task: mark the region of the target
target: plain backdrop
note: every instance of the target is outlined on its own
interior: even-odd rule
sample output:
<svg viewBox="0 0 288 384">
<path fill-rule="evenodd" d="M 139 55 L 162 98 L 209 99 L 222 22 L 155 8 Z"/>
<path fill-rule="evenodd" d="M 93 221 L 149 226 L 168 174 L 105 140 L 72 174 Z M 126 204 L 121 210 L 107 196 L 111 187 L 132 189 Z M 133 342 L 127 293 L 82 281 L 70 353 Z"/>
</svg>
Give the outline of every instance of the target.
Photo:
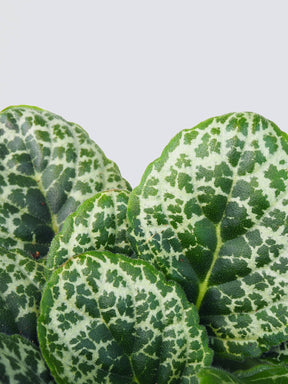
<svg viewBox="0 0 288 384">
<path fill-rule="evenodd" d="M 134 187 L 138 185 L 146 166 L 161 154 L 162 150 L 178 131 L 191 127 L 210 117 L 234 111 L 254 111 L 272 120 L 283 130 L 288 132 L 287 100 L 288 80 L 288 43 L 287 0 L 248 0 L 144 1 L 50 0 L 45 2 L 40 0 L 0 0 L 0 110 L 10 105 L 25 104 L 38 106 L 56 113 L 81 125 L 104 151 L 107 156 L 118 164 L 122 174 Z"/>
</svg>

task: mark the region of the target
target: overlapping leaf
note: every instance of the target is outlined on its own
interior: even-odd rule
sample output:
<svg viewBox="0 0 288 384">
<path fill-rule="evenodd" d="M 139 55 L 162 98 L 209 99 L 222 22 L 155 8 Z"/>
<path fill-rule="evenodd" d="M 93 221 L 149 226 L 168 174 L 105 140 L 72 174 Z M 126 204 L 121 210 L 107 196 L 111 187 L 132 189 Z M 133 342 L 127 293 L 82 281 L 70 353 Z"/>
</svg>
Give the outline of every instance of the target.
<svg viewBox="0 0 288 384">
<path fill-rule="evenodd" d="M 239 378 L 243 383 L 248 384 L 288 384 L 288 367 L 284 365 L 278 364 L 277 365 L 263 362 L 262 364 L 256 366 L 245 371 L 239 371 L 235 372 L 235 376 Z"/>
<path fill-rule="evenodd" d="M 263 358 L 273 359 L 271 361 L 280 362 L 288 366 L 288 343 L 287 341 L 275 347 L 271 348 L 271 350 L 265 354 L 264 354 Z"/>
<path fill-rule="evenodd" d="M 65 220 L 62 230 L 54 237 L 49 250 L 46 266 L 47 266 L 47 274 L 51 274 L 53 270 L 58 267 L 71 257 L 86 251 L 95 250 L 101 251 L 106 250 L 115 253 L 125 254 L 131 256 L 133 252 L 127 237 L 128 224 L 126 216 L 129 192 L 124 190 L 112 190 L 108 191 L 100 192 L 80 205 L 78 209 Z"/>
<path fill-rule="evenodd" d="M 0 247 L 0 332 L 8 334 L 13 334 L 18 333 L 28 338 L 33 342 L 37 342 L 37 318 L 39 314 L 41 294 L 41 291 L 45 282 L 44 273 L 44 266 L 28 256 L 21 250 L 8 251 L 7 249 Z"/>
<path fill-rule="evenodd" d="M 54 383 L 46 366 L 38 348 L 26 339 L 18 335 L 10 336 L 0 333 L 0 380 L 1 384 L 52 384 Z"/>
<path fill-rule="evenodd" d="M 233 373 L 219 369 L 214 367 L 202 368 L 197 374 L 198 384 L 249 384 L 288 384 L 288 368 L 283 365 L 277 364 L 277 365 L 267 362 L 263 361 L 262 364 L 258 364 L 251 368 L 244 370 L 238 371 Z"/>
<path fill-rule="evenodd" d="M 258 115 L 251 113 L 236 113 L 210 119 L 193 128 L 180 132 L 165 149 L 161 157 L 148 167 L 139 186 L 132 193 L 127 207 L 133 246 L 140 257 L 151 262 L 169 276 L 182 284 L 190 300 L 195 302 L 200 311 L 201 322 L 207 326 L 213 348 L 220 355 L 236 359 L 242 359 L 249 356 L 258 356 L 272 346 L 287 340 L 288 330 L 288 299 L 287 295 L 288 263 L 287 253 L 288 245 L 288 137 L 273 123 Z"/>
<path fill-rule="evenodd" d="M 198 372 L 197 376 L 198 380 L 198 384 L 244 384 L 244 382 L 239 379 L 234 375 L 233 374 L 217 368 L 213 367 L 209 367 L 207 368 L 203 368 Z"/>
<path fill-rule="evenodd" d="M 124 384 L 135 383 L 142 384 L 197 383 L 195 375 L 200 368 L 211 364 L 212 354 L 208 347 L 208 339 L 204 330 L 198 323 L 198 315 L 193 305 L 188 302 L 182 289 L 172 282 L 167 282 L 162 274 L 145 262 L 106 252 L 87 252 L 71 259 L 60 268 L 53 273 L 43 293 L 38 328 L 40 347 L 51 372 L 58 384 L 74 383 L 93 384 L 97 383 Z"/>
<path fill-rule="evenodd" d="M 129 185 L 121 176 L 118 168 L 112 161 L 108 160 L 98 146 L 92 141 L 84 130 L 76 124 L 68 122 L 56 115 L 38 108 L 23 106 L 6 108 L 0 114 L 0 235 L 1 245 L 7 248 L 21 248 L 28 252 L 42 256 L 47 253 L 50 242 L 61 226 L 65 218 L 71 213 L 85 200 L 100 191 L 113 188 L 130 189 Z"/>
</svg>

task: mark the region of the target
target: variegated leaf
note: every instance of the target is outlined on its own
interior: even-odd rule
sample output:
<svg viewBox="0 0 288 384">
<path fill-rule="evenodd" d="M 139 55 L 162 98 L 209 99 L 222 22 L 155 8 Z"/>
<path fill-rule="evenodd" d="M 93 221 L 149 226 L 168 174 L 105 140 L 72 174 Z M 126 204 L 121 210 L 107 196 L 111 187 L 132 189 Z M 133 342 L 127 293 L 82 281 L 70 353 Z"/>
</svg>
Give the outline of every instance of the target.
<svg viewBox="0 0 288 384">
<path fill-rule="evenodd" d="M 210 119 L 191 129 L 182 130 L 170 143 L 159 158 L 148 167 L 139 186 L 132 192 L 128 206 L 128 218 L 131 229 L 131 241 L 135 250 L 141 258 L 148 260 L 183 286 L 189 299 L 195 303 L 200 312 L 201 322 L 207 326 L 212 345 L 217 354 L 235 359 L 261 355 L 263 351 L 286 340 L 288 335 L 288 292 L 287 288 L 288 270 L 287 250 L 288 246 L 288 138 L 275 124 L 256 114 L 250 113 L 233 113 Z"/>
<path fill-rule="evenodd" d="M 288 343 L 287 341 L 275 347 L 271 348 L 271 350 L 263 355 L 263 358 L 268 359 L 273 359 L 271 360 L 279 363 L 281 363 L 280 362 L 288 366 Z"/>
<path fill-rule="evenodd" d="M 45 282 L 44 273 L 44 266 L 20 250 L 16 250 L 10 251 L 4 248 L 0 247 L 0 332 L 8 334 L 13 334 L 18 333 L 28 338 L 33 342 L 37 342 L 37 318 L 39 314 L 39 310 L 41 295 L 41 291 Z"/>
<path fill-rule="evenodd" d="M 21 248 L 28 252 L 42 256 L 47 253 L 50 242 L 63 223 L 64 219 L 78 207 L 85 200 L 100 191 L 113 188 L 126 189 L 130 188 L 128 184 L 121 176 L 118 168 L 115 163 L 107 159 L 101 150 L 81 127 L 47 111 L 35 107 L 19 106 L 7 108 L 0 113 L 0 235 L 1 245 L 7 248 Z"/>
<path fill-rule="evenodd" d="M 195 383 L 196 373 L 201 367 L 211 364 L 212 354 L 208 347 L 208 339 L 203 327 L 199 326 L 197 312 L 193 305 L 188 302 L 182 289 L 173 282 L 166 281 L 163 275 L 148 263 L 107 252 L 95 252 L 91 251 L 68 260 L 64 265 L 53 273 L 44 290 L 41 305 L 41 313 L 38 323 L 38 335 L 43 356 L 58 384 L 70 383 L 85 384 L 105 383 L 116 384 L 144 384 Z"/>
<path fill-rule="evenodd" d="M 71 257 L 86 251 L 95 250 L 101 251 L 105 250 L 130 256 L 134 253 L 127 239 L 127 235 L 128 225 L 126 216 L 129 192 L 124 190 L 111 190 L 99 193 L 82 203 L 78 209 L 65 220 L 62 230 L 54 238 L 51 244 L 47 259 L 47 274 L 51 274 L 53 270 L 58 267 Z"/>
<path fill-rule="evenodd" d="M 38 348 L 26 339 L 18 335 L 10 336 L 0 333 L 0 380 L 1 384 L 52 384 L 54 383 L 46 366 Z"/>
</svg>

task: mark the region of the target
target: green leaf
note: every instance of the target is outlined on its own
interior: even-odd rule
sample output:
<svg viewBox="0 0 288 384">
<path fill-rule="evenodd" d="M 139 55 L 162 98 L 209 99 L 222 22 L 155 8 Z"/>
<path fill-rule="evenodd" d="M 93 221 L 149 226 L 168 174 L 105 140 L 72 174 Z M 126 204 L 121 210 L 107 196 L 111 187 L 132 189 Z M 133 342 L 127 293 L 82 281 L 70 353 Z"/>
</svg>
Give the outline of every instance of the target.
<svg viewBox="0 0 288 384">
<path fill-rule="evenodd" d="M 78 209 L 65 220 L 62 230 L 54 237 L 48 254 L 46 266 L 48 267 L 47 275 L 51 274 L 53 270 L 57 268 L 71 257 L 86 251 L 96 250 L 100 251 L 105 250 L 115 253 L 125 254 L 130 256 L 134 253 L 127 239 L 127 235 L 128 225 L 126 216 L 129 192 L 124 190 L 111 190 L 109 191 L 100 192 L 80 205 Z"/>
<path fill-rule="evenodd" d="M 53 381 L 41 355 L 37 347 L 27 340 L 18 335 L 9 336 L 0 333 L 0 378 L 1 384 L 53 384 Z"/>
<path fill-rule="evenodd" d="M 197 375 L 198 381 L 199 379 L 198 384 L 237 384 L 244 383 L 243 381 L 239 379 L 231 373 L 225 371 L 217 368 L 211 367 L 208 368 L 202 368 Z"/>
<path fill-rule="evenodd" d="M 131 194 L 128 206 L 128 217 L 132 245 L 139 257 L 149 261 L 171 278 L 179 282 L 185 290 L 188 297 L 199 309 L 201 322 L 207 327 L 211 340 L 211 345 L 219 356 L 242 360 L 247 357 L 256 357 L 273 346 L 287 340 L 288 332 L 287 297 L 288 261 L 286 253 L 288 246 L 288 169 L 288 138 L 275 124 L 256 114 L 250 113 L 233 113 L 210 119 L 193 128 L 180 132 L 165 149 L 160 157 L 148 167 L 139 185 Z"/>
<path fill-rule="evenodd" d="M 182 289 L 173 282 L 166 281 L 163 275 L 146 262 L 107 252 L 95 252 L 91 251 L 74 257 L 53 273 L 43 292 L 41 304 L 41 313 L 38 323 L 38 335 L 43 356 L 58 384 L 70 383 L 85 384 L 105 383 L 116 384 L 142 384 L 195 383 L 196 373 L 200 368 L 211 364 L 212 354 L 208 347 L 208 339 L 203 327 L 199 326 L 197 312 L 193 305 L 188 302 Z"/>
<path fill-rule="evenodd" d="M 0 113 L 0 237 L 1 245 L 7 248 L 20 248 L 30 253 L 42 256 L 46 254 L 50 243 L 55 233 L 59 231 L 66 217 L 73 212 L 82 202 L 103 190 L 114 188 L 125 189 L 130 189 L 129 185 L 121 176 L 118 168 L 115 163 L 107 159 L 101 149 L 92 141 L 84 130 L 76 124 L 68 122 L 59 116 L 35 107 L 19 106 L 7 108 Z"/>
<path fill-rule="evenodd" d="M 245 383 L 247 384 L 251 383 L 256 384 L 288 384 L 288 367 L 281 364 L 275 365 L 265 363 L 256 366 L 245 371 L 238 371 L 234 374 Z"/>
<path fill-rule="evenodd" d="M 37 318 L 39 314 L 39 310 L 41 295 L 41 291 L 45 282 L 44 273 L 44 266 L 20 250 L 8 251 L 7 249 L 0 247 L 0 332 L 8 334 L 13 334 L 18 333 L 28 338 L 33 342 L 37 342 Z"/>
<path fill-rule="evenodd" d="M 246 370 L 240 370 L 233 373 L 229 372 L 213 367 L 203 368 L 197 373 L 197 377 L 199 381 L 198 384 L 226 384 L 230 383 L 241 384 L 247 384 L 251 383 L 256 384 L 288 384 L 288 367 L 279 364 L 277 365 L 263 362 L 260 364 L 258 364 L 251 368 Z"/>
<path fill-rule="evenodd" d="M 241 384 L 239 383 L 246 384 L 252 383 L 255 384 L 288 384 L 288 367 L 280 364 L 273 364 L 267 361 L 268 362 L 263 361 L 260 363 L 256 361 L 255 365 L 249 369 L 239 370 L 232 373 L 213 367 L 203 368 L 197 373 L 197 377 L 199 381 L 198 384 L 226 384 L 230 383 Z"/>
</svg>

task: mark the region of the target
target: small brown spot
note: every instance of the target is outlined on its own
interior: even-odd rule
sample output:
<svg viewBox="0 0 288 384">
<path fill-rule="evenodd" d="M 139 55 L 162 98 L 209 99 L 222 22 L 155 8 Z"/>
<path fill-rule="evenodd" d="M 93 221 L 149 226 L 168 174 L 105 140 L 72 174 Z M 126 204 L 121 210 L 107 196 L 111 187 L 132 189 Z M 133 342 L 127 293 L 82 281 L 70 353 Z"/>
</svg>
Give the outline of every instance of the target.
<svg viewBox="0 0 288 384">
<path fill-rule="evenodd" d="M 36 252 L 31 254 L 33 258 L 37 260 L 40 256 L 40 254 L 37 250 Z"/>
<path fill-rule="evenodd" d="M 45 202 L 41 202 L 41 206 L 45 206 Z"/>
</svg>

